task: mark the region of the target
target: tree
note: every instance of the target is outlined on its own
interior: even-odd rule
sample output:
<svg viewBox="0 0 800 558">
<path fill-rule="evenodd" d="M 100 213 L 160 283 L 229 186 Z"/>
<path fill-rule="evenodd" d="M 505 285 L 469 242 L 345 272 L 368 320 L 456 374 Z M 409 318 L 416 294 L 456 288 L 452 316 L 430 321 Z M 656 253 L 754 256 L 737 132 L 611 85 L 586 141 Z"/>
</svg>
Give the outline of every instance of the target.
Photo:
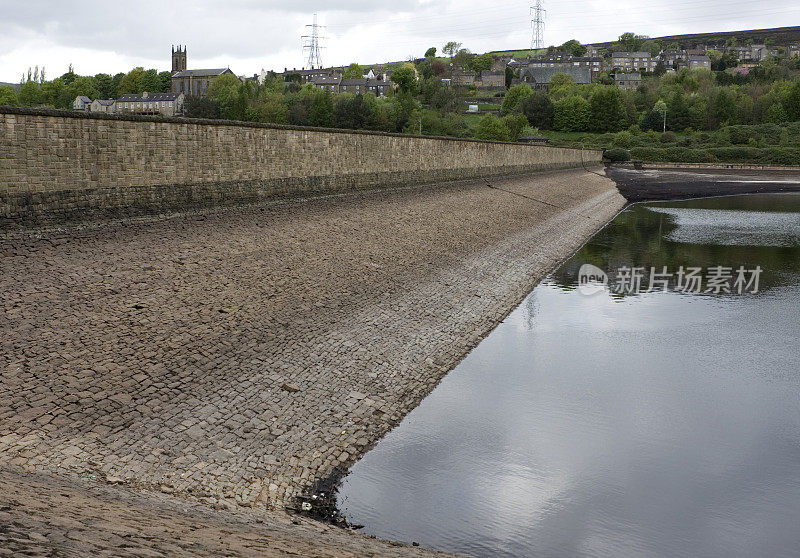
<svg viewBox="0 0 800 558">
<path fill-rule="evenodd" d="M 494 61 L 494 60 L 491 54 L 485 53 L 487 54 L 478 55 L 474 56 L 469 62 L 469 68 L 476 72 L 480 73 L 483 71 L 490 69 Z"/>
<path fill-rule="evenodd" d="M 623 47 L 627 51 L 635 51 L 639 50 L 642 43 L 648 37 L 644 36 L 637 35 L 631 32 L 626 32 L 619 36 L 618 41 Z"/>
<path fill-rule="evenodd" d="M 210 98 L 191 95 L 186 97 L 183 106 L 184 116 L 191 118 L 220 119 L 220 110 L 219 103 Z"/>
<path fill-rule="evenodd" d="M 363 70 L 360 65 L 354 62 L 350 64 L 344 69 L 342 74 L 344 79 L 357 79 L 362 78 L 364 74 Z"/>
<path fill-rule="evenodd" d="M 16 93 L 13 86 L 0 86 L 0 105 L 16 106 L 19 104 Z"/>
<path fill-rule="evenodd" d="M 116 99 L 117 97 L 112 76 L 102 73 L 100 73 L 95 76 L 98 98 L 103 99 Z"/>
<path fill-rule="evenodd" d="M 522 102 L 527 98 L 533 94 L 533 89 L 528 85 L 523 83 L 511 87 L 505 94 L 501 107 L 501 115 L 505 116 L 506 115 L 521 112 L 522 108 Z"/>
<path fill-rule="evenodd" d="M 70 98 L 65 86 L 61 78 L 57 78 L 53 80 L 44 82 L 41 86 L 42 103 L 60 109 L 71 109 L 74 98 Z"/>
<path fill-rule="evenodd" d="M 145 70 L 142 80 L 142 87 L 143 91 L 151 92 L 155 93 L 162 92 L 162 87 L 163 87 L 161 79 L 159 77 L 157 70 L 153 69 Z"/>
<path fill-rule="evenodd" d="M 71 85 L 70 84 L 77 76 L 74 71 L 72 64 L 69 64 L 68 71 L 60 77 L 62 81 L 65 86 Z"/>
<path fill-rule="evenodd" d="M 143 67 L 136 67 L 126 74 L 120 81 L 118 87 L 118 95 L 142 93 L 145 89 L 143 87 L 145 72 Z M 69 85 L 66 81 L 65 79 L 65 84 Z"/>
<path fill-rule="evenodd" d="M 552 75 L 549 86 L 551 94 L 556 94 L 553 96 L 558 96 L 557 93 L 563 89 L 568 89 L 576 85 L 575 80 L 570 75 L 563 72 L 559 72 Z"/>
<path fill-rule="evenodd" d="M 411 93 L 415 91 L 417 80 L 416 75 L 416 71 L 413 65 L 409 63 L 406 63 L 391 74 L 391 81 L 397 84 L 401 92 L 406 93 Z"/>
<path fill-rule="evenodd" d="M 589 98 L 590 122 L 590 131 L 599 132 L 615 132 L 624 128 L 627 118 L 627 114 L 623 104 L 621 91 L 616 86 L 602 86 L 596 88 Z"/>
<path fill-rule="evenodd" d="M 791 121 L 796 121 L 800 120 L 800 81 L 795 81 L 795 82 L 788 94 L 782 103 L 785 112 L 790 122 Z"/>
<path fill-rule="evenodd" d="M 65 92 L 70 102 L 79 96 L 85 96 L 92 99 L 97 98 L 98 92 L 95 78 L 88 76 L 77 76 L 66 88 Z"/>
<path fill-rule="evenodd" d="M 654 57 L 658 55 L 663 49 L 663 45 L 661 41 L 653 39 L 647 39 L 642 41 L 639 47 L 640 51 L 648 52 Z"/>
<path fill-rule="evenodd" d="M 587 47 L 583 45 L 576 40 L 572 39 L 567 41 L 558 48 L 559 51 L 569 52 L 573 56 L 577 57 L 581 57 L 585 55 L 587 51 Z"/>
<path fill-rule="evenodd" d="M 650 130 L 658 132 L 663 130 L 663 119 L 661 114 L 654 110 L 646 112 L 640 124 L 640 128 L 645 131 L 649 131 Z M 664 106 L 666 107 L 666 103 Z"/>
<path fill-rule="evenodd" d="M 442 52 L 447 55 L 452 59 L 461 49 L 462 43 L 457 42 L 453 41 L 449 41 L 451 42 L 446 43 L 442 49 Z"/>
<path fill-rule="evenodd" d="M 513 115 L 508 115 L 501 118 L 501 121 L 508 131 L 508 137 L 510 141 L 517 141 L 521 136 L 523 131 L 528 125 L 528 119 L 522 114 L 515 114 Z"/>
<path fill-rule="evenodd" d="M 284 100 L 283 95 L 271 92 L 267 92 L 260 100 L 257 111 L 257 117 L 260 122 L 279 124 L 286 124 L 289 120 L 289 109 Z"/>
<path fill-rule="evenodd" d="M 426 50 L 425 55 L 426 58 L 432 58 L 436 56 L 436 51 L 437 51 L 436 47 L 431 47 Z"/>
<path fill-rule="evenodd" d="M 464 69 L 466 69 L 470 67 L 472 59 L 476 56 L 467 49 L 460 49 L 452 58 L 452 63 L 457 67 Z"/>
<path fill-rule="evenodd" d="M 589 103 L 584 97 L 577 95 L 574 95 L 557 100 L 554 104 L 553 110 L 554 114 L 553 119 L 553 126 L 555 130 L 566 132 L 571 132 L 586 131 L 589 126 Z"/>
<path fill-rule="evenodd" d="M 163 71 L 157 74 L 160 81 L 160 87 L 159 92 L 170 92 L 172 87 L 172 83 L 171 79 L 172 73 L 168 71 Z"/>
<path fill-rule="evenodd" d="M 36 107 L 43 103 L 43 99 L 40 84 L 33 81 L 27 81 L 22 84 L 17 95 L 19 104 L 25 106 Z"/>
<path fill-rule="evenodd" d="M 481 118 L 476 126 L 474 133 L 475 139 L 490 141 L 509 141 L 509 130 L 500 119 L 493 115 L 487 114 Z"/>
<path fill-rule="evenodd" d="M 735 92 L 727 88 L 720 88 L 714 100 L 713 107 L 713 115 L 716 121 L 720 125 L 730 125 L 738 123 L 738 109 Z"/>
<path fill-rule="evenodd" d="M 236 120 L 243 120 L 245 115 L 239 99 L 239 91 L 242 84 L 238 77 L 232 74 L 226 73 L 214 78 L 209 85 L 207 95 L 219 104 L 220 111 L 220 115 L 223 119 Z"/>
<path fill-rule="evenodd" d="M 334 123 L 337 128 L 356 129 L 365 129 L 373 116 L 371 107 L 364 99 L 363 95 L 351 95 L 345 94 L 339 96 L 334 109 Z"/>
<path fill-rule="evenodd" d="M 433 75 L 438 76 L 444 75 L 447 69 L 445 65 L 442 61 L 438 60 L 431 61 L 431 68 Z"/>
<path fill-rule="evenodd" d="M 309 124 L 313 126 L 325 127 L 329 127 L 333 126 L 334 116 L 334 111 L 333 98 L 330 92 L 317 90 L 314 94 L 309 109 Z"/>
<path fill-rule="evenodd" d="M 554 107 L 552 100 L 544 91 L 533 91 L 531 95 L 524 99 L 521 104 L 522 112 L 531 126 L 538 128 L 549 129 L 553 129 Z"/>
<path fill-rule="evenodd" d="M 432 62 L 432 58 L 424 58 L 419 60 L 416 67 L 421 79 L 428 79 L 433 75 Z"/>
</svg>

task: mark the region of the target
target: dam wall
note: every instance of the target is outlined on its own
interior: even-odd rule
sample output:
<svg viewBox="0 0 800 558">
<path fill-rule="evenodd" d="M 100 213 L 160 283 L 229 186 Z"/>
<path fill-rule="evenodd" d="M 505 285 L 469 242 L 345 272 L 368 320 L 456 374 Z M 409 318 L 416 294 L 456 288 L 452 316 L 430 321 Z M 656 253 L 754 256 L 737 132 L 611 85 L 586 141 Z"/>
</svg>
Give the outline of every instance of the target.
<svg viewBox="0 0 800 558">
<path fill-rule="evenodd" d="M 0 106 L 0 231 L 108 219 L 122 219 L 256 203 L 277 199 L 333 194 L 358 190 L 388 188 L 573 167 L 600 162 L 601 152 L 512 143 L 415 136 L 377 132 L 338 130 L 251 123 L 143 116 L 99 114 Z"/>
</svg>

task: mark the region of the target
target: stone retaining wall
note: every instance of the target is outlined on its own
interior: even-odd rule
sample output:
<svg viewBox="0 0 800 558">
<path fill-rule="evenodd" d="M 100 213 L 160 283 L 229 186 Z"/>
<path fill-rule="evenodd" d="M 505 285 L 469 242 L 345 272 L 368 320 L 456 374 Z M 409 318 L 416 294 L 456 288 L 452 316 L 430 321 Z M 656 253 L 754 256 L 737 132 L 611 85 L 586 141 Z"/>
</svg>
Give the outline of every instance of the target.
<svg viewBox="0 0 800 558">
<path fill-rule="evenodd" d="M 574 167 L 601 161 L 601 152 L 508 143 L 412 136 L 375 132 L 333 130 L 248 123 L 137 116 L 122 116 L 0 106 L 0 231 L 99 219 L 114 219 L 254 203 L 271 199 L 420 184 L 547 169 Z"/>
</svg>

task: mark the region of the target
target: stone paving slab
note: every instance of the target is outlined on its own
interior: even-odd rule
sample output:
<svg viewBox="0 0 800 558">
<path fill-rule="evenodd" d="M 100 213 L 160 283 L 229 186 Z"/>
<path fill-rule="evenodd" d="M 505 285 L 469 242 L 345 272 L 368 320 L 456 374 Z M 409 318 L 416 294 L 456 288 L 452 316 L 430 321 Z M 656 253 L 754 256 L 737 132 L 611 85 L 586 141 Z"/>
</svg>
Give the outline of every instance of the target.
<svg viewBox="0 0 800 558">
<path fill-rule="evenodd" d="M 88 556 L 186 557 L 219 556 L 356 558 L 372 556 L 403 557 L 444 557 L 449 555 L 397 543 L 391 543 L 300 517 L 271 512 L 212 510 L 207 506 L 166 496 L 57 476 L 23 472 L 17 468 L 0 468 L 0 556 L 35 556 L 84 558 Z"/>
<path fill-rule="evenodd" d="M 310 200 L 151 223 L 0 242 L 0 465 L 90 478 L 196 498 L 215 508 L 259 506 L 280 509 L 316 482 L 343 471 L 410 411 L 545 275 L 623 207 L 625 201 L 608 178 L 581 170 L 540 173 L 521 177 Z"/>
</svg>

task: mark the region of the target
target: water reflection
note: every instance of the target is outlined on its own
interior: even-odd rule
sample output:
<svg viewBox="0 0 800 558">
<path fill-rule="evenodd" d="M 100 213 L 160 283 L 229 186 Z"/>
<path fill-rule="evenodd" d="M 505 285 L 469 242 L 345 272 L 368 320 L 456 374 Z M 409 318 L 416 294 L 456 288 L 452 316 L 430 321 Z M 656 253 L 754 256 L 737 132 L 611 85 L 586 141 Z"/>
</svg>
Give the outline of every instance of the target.
<svg viewBox="0 0 800 558">
<path fill-rule="evenodd" d="M 658 205 L 658 212 L 641 206 L 628 209 L 539 287 L 396 428 L 354 467 L 340 490 L 340 506 L 350 519 L 376 535 L 479 556 L 795 556 L 800 545 L 800 335 L 800 246 L 751 243 L 772 238 L 790 214 L 800 222 L 800 196 L 752 196 Z M 746 296 L 690 296 L 669 292 L 624 297 L 605 293 L 587 297 L 574 288 L 578 267 L 587 261 L 606 269 L 619 266 L 760 265 L 764 270 L 762 293 Z M 748 245 L 713 243 L 701 232 L 693 243 L 666 208 L 776 213 L 775 227 L 766 218 Z"/>
</svg>

